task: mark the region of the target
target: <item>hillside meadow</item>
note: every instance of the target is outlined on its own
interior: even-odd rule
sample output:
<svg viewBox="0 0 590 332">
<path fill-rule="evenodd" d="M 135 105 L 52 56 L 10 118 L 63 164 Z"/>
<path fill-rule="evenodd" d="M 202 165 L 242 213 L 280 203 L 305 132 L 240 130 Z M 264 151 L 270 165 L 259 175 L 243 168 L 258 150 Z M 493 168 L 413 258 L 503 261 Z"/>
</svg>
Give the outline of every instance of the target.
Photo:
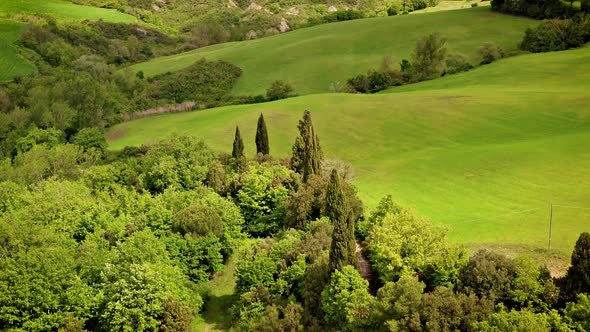
<svg viewBox="0 0 590 332">
<path fill-rule="evenodd" d="M 34 70 L 34 66 L 27 61 L 18 54 L 15 44 L 18 40 L 24 26 L 24 24 L 0 19 L 0 68 L 3 68 L 0 72 L 0 82 L 9 80 L 16 76 L 29 74 Z"/>
<path fill-rule="evenodd" d="M 537 248 L 547 248 L 550 203 L 555 203 L 552 249 L 569 252 L 580 232 L 589 230 L 590 210 L 571 207 L 590 207 L 590 179 L 587 171 L 590 167 L 590 115 L 589 111 L 590 47 L 576 50 L 514 57 L 464 73 L 393 89 L 378 95 L 322 94 L 293 98 L 271 103 L 227 107 L 194 112 L 147 117 L 118 125 L 109 132 L 110 148 L 116 150 L 128 145 L 137 145 L 152 142 L 175 133 L 200 137 L 218 151 L 230 152 L 235 126 L 239 125 L 246 144 L 246 155 L 253 155 L 256 118 L 263 112 L 270 132 L 271 153 L 278 157 L 287 157 L 296 135 L 296 124 L 305 109 L 310 110 L 327 159 L 337 158 L 353 164 L 355 169 L 355 183 L 368 206 L 374 206 L 383 195 L 390 194 L 403 205 L 414 207 L 419 214 L 430 217 L 434 222 L 449 225 L 454 240 L 470 243 L 500 243 L 504 246 L 528 245 Z"/>
<path fill-rule="evenodd" d="M 536 24 L 534 20 L 495 13 L 488 7 L 441 12 L 424 15 L 409 15 L 373 18 L 328 24 L 297 30 L 283 34 L 249 41 L 219 44 L 172 56 L 162 57 L 130 67 L 135 71 L 142 71 L 149 76 L 182 69 L 202 58 L 228 61 L 242 68 L 243 76 L 234 88 L 234 93 L 248 95 L 263 94 L 273 80 L 283 80 L 291 82 L 297 94 L 326 93 L 333 82 L 345 83 L 348 78 L 379 66 L 385 56 L 391 56 L 396 63 L 410 56 L 417 40 L 433 32 L 438 32 L 447 40 L 450 51 L 465 53 L 473 62 L 478 62 L 477 48 L 487 41 L 495 42 L 509 52 L 516 50 L 526 28 Z"/>
<path fill-rule="evenodd" d="M 109 9 L 78 5 L 72 3 L 64 0 L 45 0 L 41 1 L 33 0 L 10 0 L 10 1 L 0 1 L 0 15 L 5 17 L 9 16 L 26 14 L 39 15 L 48 15 L 60 19 L 66 19 L 82 21 L 83 20 L 103 20 L 109 22 L 120 22 L 131 23 L 136 22 L 136 18 L 130 15 L 125 14 L 113 9 Z"/>
</svg>

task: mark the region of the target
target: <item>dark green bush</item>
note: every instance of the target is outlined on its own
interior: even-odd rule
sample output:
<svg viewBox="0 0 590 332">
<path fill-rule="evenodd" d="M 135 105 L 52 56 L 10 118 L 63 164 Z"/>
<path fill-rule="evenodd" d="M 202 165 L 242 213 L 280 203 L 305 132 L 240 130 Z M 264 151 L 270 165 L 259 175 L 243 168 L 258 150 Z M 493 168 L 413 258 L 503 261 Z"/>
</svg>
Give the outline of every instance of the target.
<svg viewBox="0 0 590 332">
<path fill-rule="evenodd" d="M 534 53 L 541 52 L 557 51 L 564 50 L 581 46 L 590 39 L 590 20 L 586 17 L 582 17 L 576 21 L 571 19 L 561 20 L 548 20 L 544 21 L 534 29 L 529 28 L 525 31 L 525 35 L 520 45 L 521 50 L 529 51 Z"/>
<path fill-rule="evenodd" d="M 266 94 L 268 100 L 271 101 L 283 99 L 290 97 L 292 92 L 293 92 L 293 88 L 291 84 L 284 81 L 278 80 L 272 82 L 270 87 L 267 89 Z"/>
<path fill-rule="evenodd" d="M 493 62 L 504 57 L 504 52 L 502 48 L 491 42 L 486 42 L 478 49 L 478 53 L 482 59 L 480 64 L 488 64 Z"/>
<path fill-rule="evenodd" d="M 205 103 L 219 101 L 223 100 L 229 94 L 235 83 L 242 73 L 240 68 L 227 62 L 221 61 L 210 62 L 202 59 L 191 66 L 181 71 L 160 75 L 155 77 L 151 80 L 156 89 L 152 97 L 159 99 L 164 99 L 179 103 L 190 100 L 200 103 Z"/>
</svg>

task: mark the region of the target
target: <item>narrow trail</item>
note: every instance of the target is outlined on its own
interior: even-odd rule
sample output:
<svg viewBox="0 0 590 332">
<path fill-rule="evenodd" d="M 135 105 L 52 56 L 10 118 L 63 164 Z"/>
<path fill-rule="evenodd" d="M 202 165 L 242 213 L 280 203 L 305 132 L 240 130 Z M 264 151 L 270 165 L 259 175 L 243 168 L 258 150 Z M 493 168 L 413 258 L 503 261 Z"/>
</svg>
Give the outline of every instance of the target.
<svg viewBox="0 0 590 332">
<path fill-rule="evenodd" d="M 364 257 L 363 252 L 364 248 L 360 243 L 356 242 L 356 248 L 355 250 L 357 258 L 359 262 L 360 270 L 362 276 L 365 280 L 369 281 L 369 284 L 372 284 L 372 270 L 370 265 L 366 258 Z"/>
<path fill-rule="evenodd" d="M 231 324 L 231 315 L 229 311 L 231 307 L 236 299 L 235 292 L 236 279 L 235 275 L 235 271 L 238 259 L 238 253 L 235 251 L 228 261 L 224 269 L 215 275 L 213 279 L 209 281 L 210 296 L 205 305 L 204 309 L 199 318 L 195 319 L 195 322 L 190 331 L 199 332 L 228 331 Z"/>
</svg>

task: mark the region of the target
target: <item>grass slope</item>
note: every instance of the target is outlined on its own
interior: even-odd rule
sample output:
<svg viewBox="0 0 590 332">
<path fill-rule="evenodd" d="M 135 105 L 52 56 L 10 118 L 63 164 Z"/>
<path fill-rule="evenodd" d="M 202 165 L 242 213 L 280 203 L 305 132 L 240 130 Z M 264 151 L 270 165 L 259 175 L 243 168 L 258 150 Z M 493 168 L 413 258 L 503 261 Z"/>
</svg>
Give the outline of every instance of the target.
<svg viewBox="0 0 590 332">
<path fill-rule="evenodd" d="M 15 44 L 19 38 L 23 28 L 24 28 L 24 24 L 0 19 L 0 68 L 3 68 L 0 72 L 0 82 L 9 80 L 16 76 L 29 74 L 34 70 L 34 66 L 19 55 L 16 49 Z"/>
<path fill-rule="evenodd" d="M 148 76 L 185 68 L 201 58 L 228 60 L 243 69 L 243 77 L 238 82 L 234 90 L 236 94 L 263 94 L 272 81 L 278 79 L 291 81 L 298 95 L 327 92 L 331 83 L 337 81 L 344 82 L 352 76 L 379 66 L 384 56 L 389 55 L 397 62 L 409 57 L 418 39 L 432 32 L 440 32 L 447 40 L 450 50 L 464 53 L 475 60 L 477 48 L 486 41 L 493 41 L 510 51 L 515 49 L 522 37 L 526 28 L 537 23 L 528 19 L 494 13 L 487 7 L 443 12 L 424 15 L 408 15 L 357 20 L 317 26 L 270 37 L 243 42 L 237 42 L 215 45 L 176 55 L 158 58 L 132 67 L 136 71 L 142 70 Z"/>
<path fill-rule="evenodd" d="M 113 9 L 108 9 L 77 5 L 64 0 L 4 0 L 0 2 L 0 16 L 10 16 L 18 14 L 50 15 L 60 19 L 85 20 L 97 20 L 101 19 L 110 22 L 121 22 L 132 23 L 137 21 L 133 16 L 125 14 Z"/>
<path fill-rule="evenodd" d="M 590 46 L 579 50 L 512 57 L 469 72 L 398 88 L 376 95 L 320 94 L 255 105 L 242 105 L 196 112 L 149 117 L 121 124 L 111 129 L 110 149 L 119 149 L 127 145 L 138 145 L 176 133 L 193 135 L 204 138 L 214 149 L 230 151 L 235 125 L 239 125 L 246 144 L 247 155 L 255 154 L 254 139 L 257 116 L 264 112 L 269 131 L 272 154 L 286 157 L 296 136 L 296 125 L 304 109 L 310 109 L 327 158 L 340 158 L 353 164 L 356 170 L 355 182 L 366 203 L 373 205 L 384 195 L 390 193 L 402 204 L 414 207 L 420 214 L 431 217 L 434 222 L 451 225 L 453 239 L 465 242 L 515 244 L 546 248 L 550 201 L 561 206 L 554 210 L 553 247 L 562 252 L 570 251 L 580 231 L 590 231 L 590 210 L 576 209 L 562 206 L 590 207 L 590 94 Z"/>
</svg>

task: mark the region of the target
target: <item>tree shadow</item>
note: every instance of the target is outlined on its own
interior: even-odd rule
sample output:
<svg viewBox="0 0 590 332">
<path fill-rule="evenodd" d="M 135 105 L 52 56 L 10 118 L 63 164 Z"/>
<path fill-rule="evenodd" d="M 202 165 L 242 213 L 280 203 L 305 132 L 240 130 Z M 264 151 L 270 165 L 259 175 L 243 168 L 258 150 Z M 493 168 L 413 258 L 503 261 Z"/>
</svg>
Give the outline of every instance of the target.
<svg viewBox="0 0 590 332">
<path fill-rule="evenodd" d="M 237 299 L 237 296 L 233 294 L 221 295 L 215 295 L 211 294 L 208 299 L 205 305 L 205 309 L 202 314 L 204 321 L 214 330 L 228 331 L 232 325 L 231 307 Z"/>
</svg>

